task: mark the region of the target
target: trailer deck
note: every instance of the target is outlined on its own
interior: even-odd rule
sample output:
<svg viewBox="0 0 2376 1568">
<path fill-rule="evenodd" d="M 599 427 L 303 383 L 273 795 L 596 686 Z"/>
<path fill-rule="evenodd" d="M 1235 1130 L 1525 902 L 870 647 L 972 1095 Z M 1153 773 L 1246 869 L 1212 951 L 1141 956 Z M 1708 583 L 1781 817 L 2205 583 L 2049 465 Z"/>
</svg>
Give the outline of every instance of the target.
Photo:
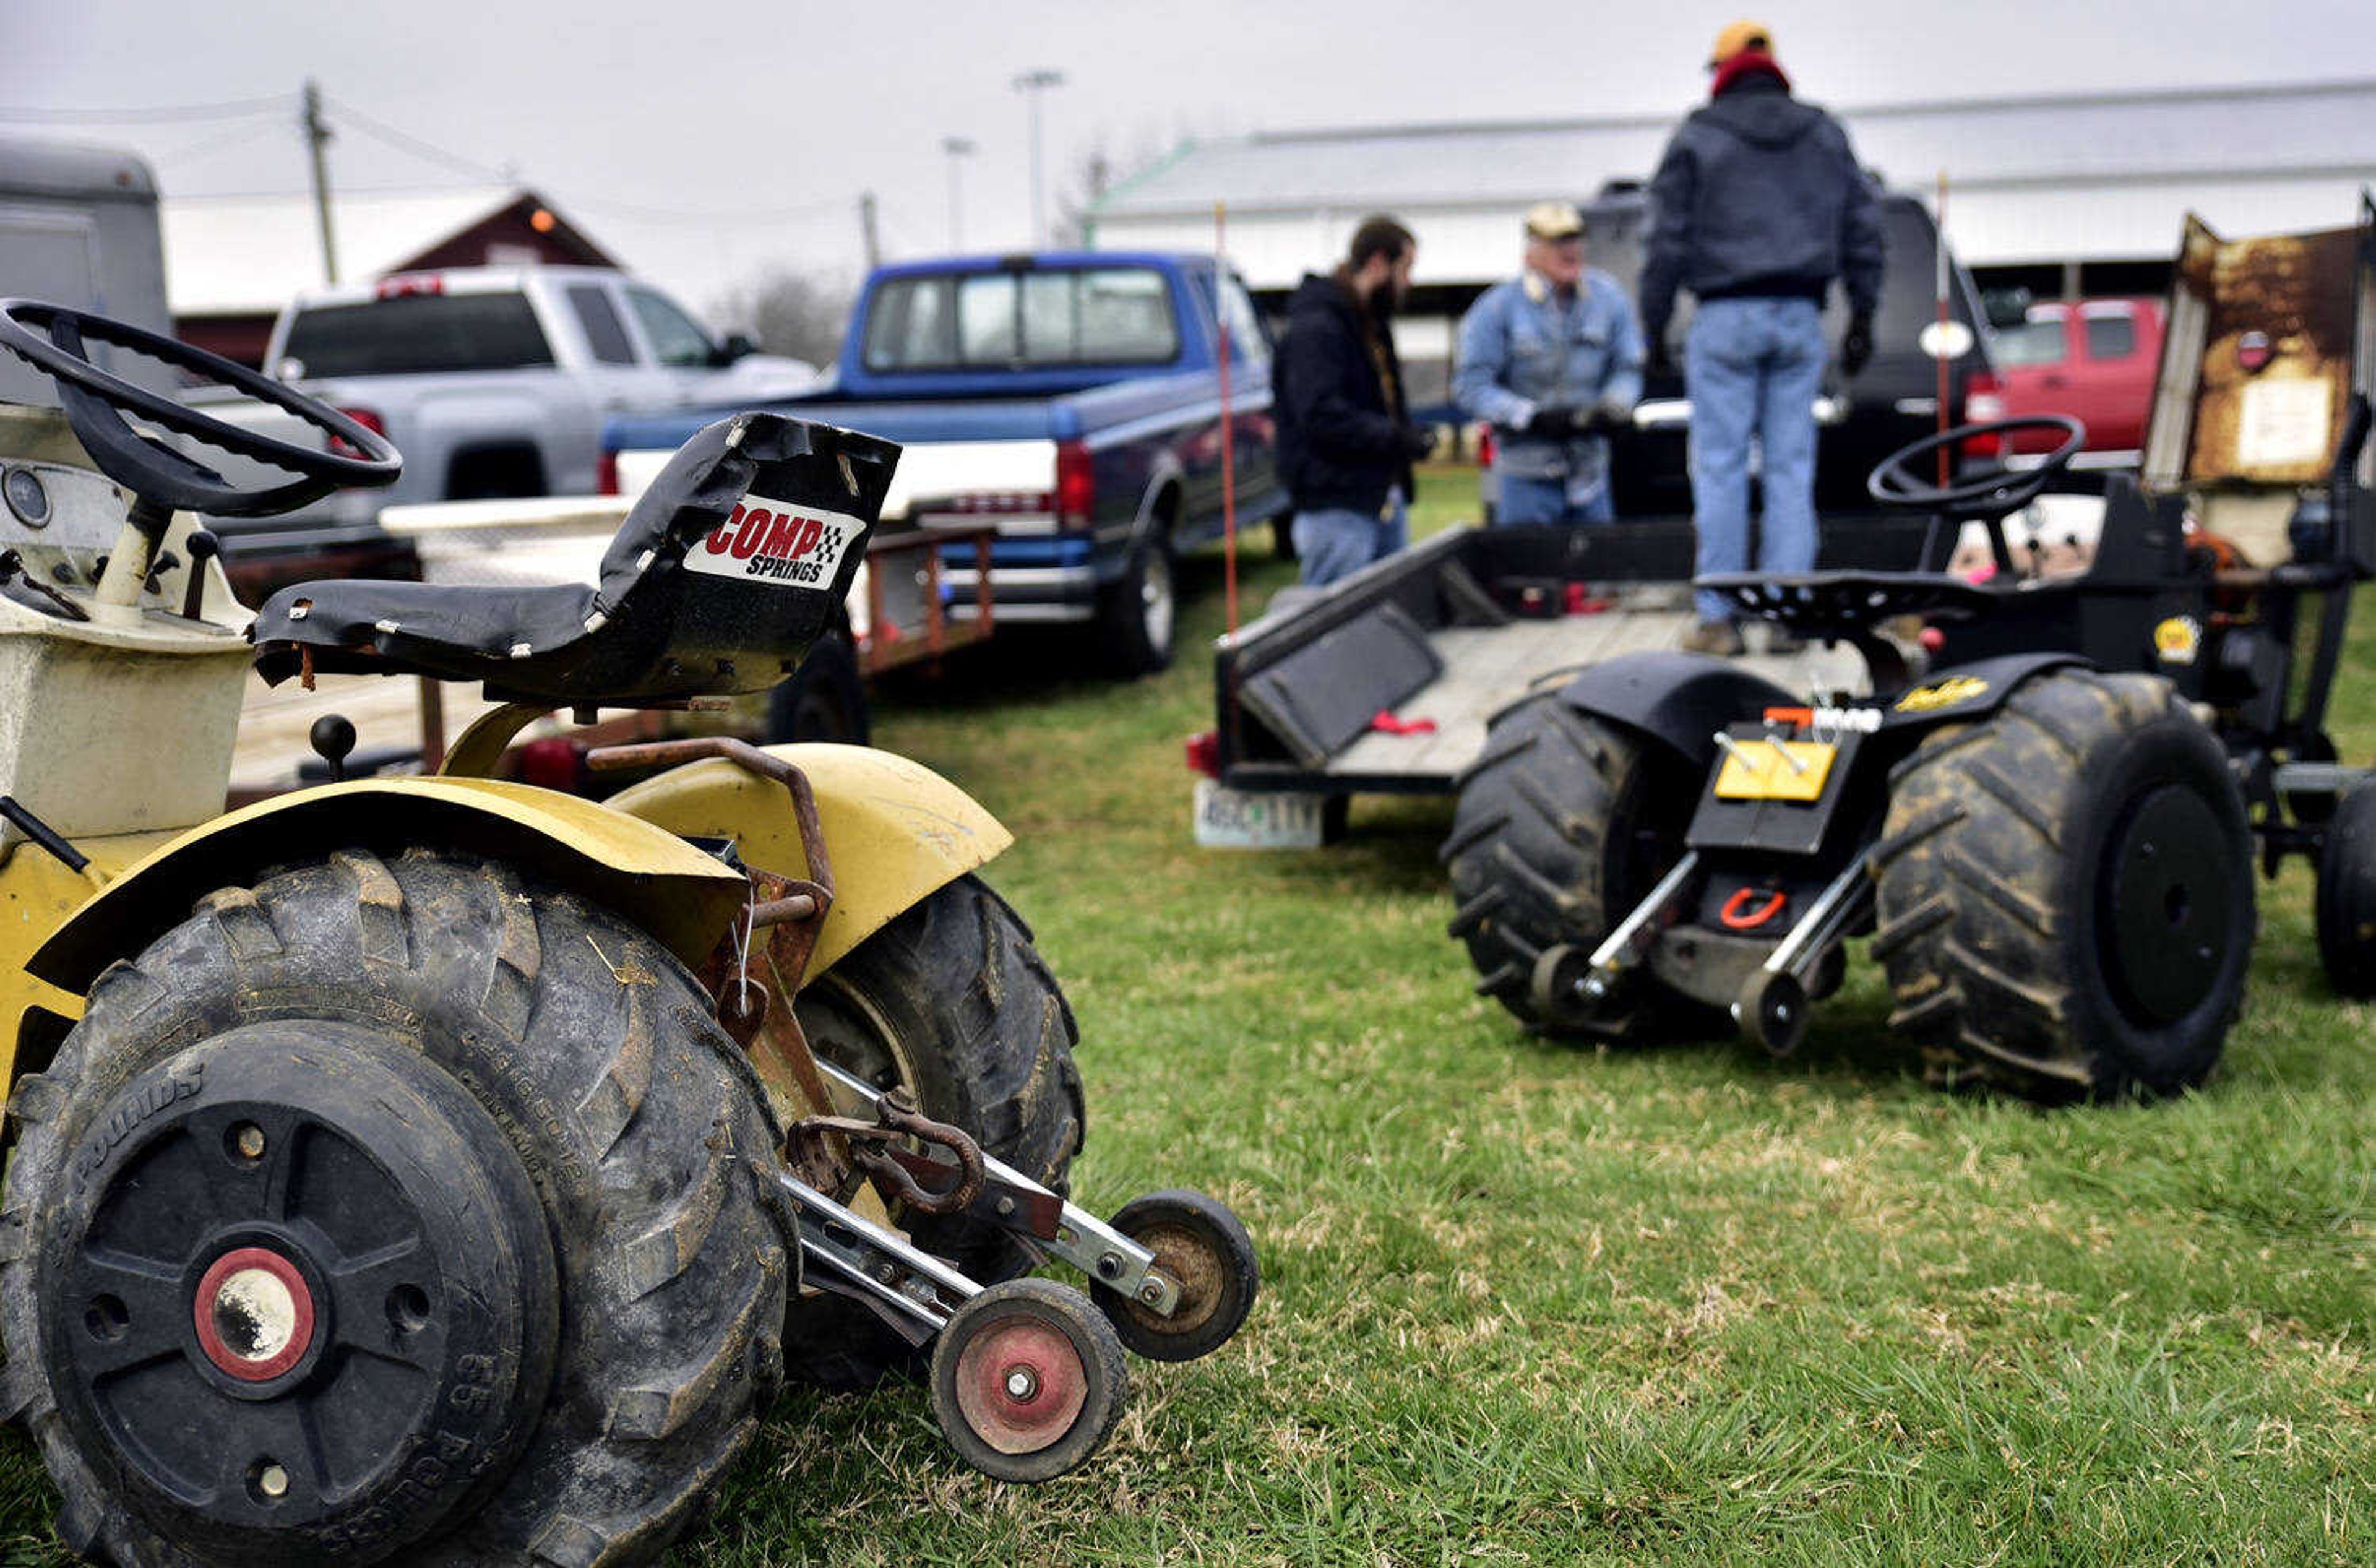
<svg viewBox="0 0 2376 1568">
<path fill-rule="evenodd" d="M 1687 522 L 1660 521 L 1587 528 L 1455 528 L 1323 591 L 1290 590 L 1274 611 L 1217 645 L 1218 778 L 1229 790 L 1337 796 L 1357 793 L 1452 793 L 1462 771 L 1480 754 L 1491 718 L 1536 685 L 1628 652 L 1677 648 L 1693 622 L 1688 585 L 1693 546 Z M 1868 683 L 1862 658 L 1847 647 L 1813 645 L 1782 656 L 1762 652 L 1765 628 L 1751 625 L 1743 665 L 1794 691 L 1859 695 Z M 1906 565 L 1920 552 L 1925 524 L 1893 518 L 1842 519 L 1826 529 L 1824 565 Z"/>
</svg>

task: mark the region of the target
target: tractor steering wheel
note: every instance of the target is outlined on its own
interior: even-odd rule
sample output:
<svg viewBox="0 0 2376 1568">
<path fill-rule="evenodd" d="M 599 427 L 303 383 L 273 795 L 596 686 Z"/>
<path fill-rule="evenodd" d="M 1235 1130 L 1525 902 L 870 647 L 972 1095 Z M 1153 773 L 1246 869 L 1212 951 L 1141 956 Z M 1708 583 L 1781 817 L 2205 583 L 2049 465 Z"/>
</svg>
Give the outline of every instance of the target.
<svg viewBox="0 0 2376 1568">
<path fill-rule="evenodd" d="M 38 301 L 0 299 L 0 344 L 55 379 L 69 423 L 98 468 L 148 505 L 160 528 L 163 514 L 178 509 L 233 517 L 266 516 L 293 510 L 340 488 L 386 486 L 399 476 L 402 458 L 385 436 L 286 385 L 212 353 L 103 316 Z M 116 376 L 89 362 L 85 339 L 113 345 L 245 394 L 297 418 L 362 455 L 311 448 L 234 426 Z M 208 466 L 131 427 L 128 413 L 209 445 L 300 476 L 290 483 L 242 489 Z"/>
<path fill-rule="evenodd" d="M 1883 458 L 1868 477 L 1867 491 L 1873 500 L 1885 506 L 1930 511 L 1951 517 L 2000 519 L 2022 508 L 2042 492 L 2049 481 L 2065 469 L 2085 442 L 2085 429 L 2078 420 L 2063 415 L 2036 415 L 1960 426 L 1918 440 Z M 2037 428 L 2060 431 L 2065 439 L 2033 469 L 2017 472 L 2001 464 L 1990 465 L 1947 485 L 1933 484 L 1919 478 L 1912 465 L 1914 460 L 1979 436 L 2001 435 Z"/>
</svg>

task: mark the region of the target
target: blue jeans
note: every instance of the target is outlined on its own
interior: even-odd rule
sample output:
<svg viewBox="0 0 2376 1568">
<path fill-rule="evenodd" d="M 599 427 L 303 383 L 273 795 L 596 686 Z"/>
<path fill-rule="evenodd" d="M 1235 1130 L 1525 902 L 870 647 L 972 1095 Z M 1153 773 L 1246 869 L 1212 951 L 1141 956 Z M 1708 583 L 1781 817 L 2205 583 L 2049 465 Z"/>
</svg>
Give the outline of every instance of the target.
<svg viewBox="0 0 2376 1568">
<path fill-rule="evenodd" d="M 1812 410 L 1828 356 L 1818 305 L 1808 300 L 1738 298 L 1704 302 L 1695 308 L 1685 345 L 1686 387 L 1692 405 L 1689 448 L 1697 541 L 1696 572 L 1703 575 L 1750 570 L 1748 512 L 1752 436 L 1762 454 L 1764 506 L 1755 569 L 1775 573 L 1803 573 L 1813 566 L 1817 542 L 1813 493 L 1817 431 Z M 1702 620 L 1729 620 L 1732 609 L 1723 597 L 1702 592 L 1696 603 Z"/>
<path fill-rule="evenodd" d="M 1499 498 L 1494 520 L 1498 524 L 1587 524 L 1610 522 L 1615 517 L 1610 486 L 1605 481 L 1580 501 L 1571 500 L 1564 478 L 1529 478 L 1503 474 L 1498 476 Z"/>
<path fill-rule="evenodd" d="M 1399 490 L 1390 492 L 1384 517 L 1373 517 L 1353 509 L 1335 508 L 1298 511 L 1291 521 L 1290 532 L 1301 565 L 1301 582 L 1307 587 L 1325 587 L 1404 548 L 1408 538 L 1407 509 Z"/>
</svg>

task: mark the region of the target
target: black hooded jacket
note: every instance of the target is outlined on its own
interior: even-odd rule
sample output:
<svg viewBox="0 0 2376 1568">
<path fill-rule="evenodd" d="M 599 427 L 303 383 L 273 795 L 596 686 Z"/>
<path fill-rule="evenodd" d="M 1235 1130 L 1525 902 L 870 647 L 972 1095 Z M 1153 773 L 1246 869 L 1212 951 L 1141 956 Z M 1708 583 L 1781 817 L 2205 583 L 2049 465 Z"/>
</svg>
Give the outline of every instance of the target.
<svg viewBox="0 0 2376 1568">
<path fill-rule="evenodd" d="M 1346 508 L 1374 516 L 1383 508 L 1389 488 L 1400 484 L 1407 498 L 1412 493 L 1412 476 L 1405 447 L 1401 370 L 1385 326 L 1369 327 L 1350 289 L 1336 277 L 1308 273 L 1289 301 L 1287 327 L 1276 356 L 1272 374 L 1281 471 L 1298 510 Z"/>
<path fill-rule="evenodd" d="M 1795 100 L 1778 74 L 1753 70 L 1691 114 L 1675 132 L 1650 187 L 1652 218 L 1641 282 L 1641 311 L 1645 337 L 1662 340 L 1680 285 L 1703 300 L 1730 296 L 1803 297 L 1822 303 L 1834 279 L 1844 278 L 1852 314 L 1869 316 L 1876 305 L 1883 271 L 1883 241 L 1875 193 L 1837 122 L 1819 107 Z"/>
</svg>

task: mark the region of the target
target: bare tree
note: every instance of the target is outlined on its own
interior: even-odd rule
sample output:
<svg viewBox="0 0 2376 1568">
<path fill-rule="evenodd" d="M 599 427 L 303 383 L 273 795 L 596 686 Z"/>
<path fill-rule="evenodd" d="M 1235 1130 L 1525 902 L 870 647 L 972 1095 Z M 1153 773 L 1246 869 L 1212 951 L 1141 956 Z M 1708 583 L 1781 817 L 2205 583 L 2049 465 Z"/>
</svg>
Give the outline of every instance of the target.
<svg viewBox="0 0 2376 1568">
<path fill-rule="evenodd" d="M 1083 244 L 1095 203 L 1116 184 L 1167 157 L 1173 145 L 1160 131 L 1142 125 L 1132 134 L 1127 152 L 1116 151 L 1111 135 L 1102 129 L 1088 149 L 1077 159 L 1060 185 L 1056 198 L 1058 215 L 1053 239 L 1061 245 L 1072 246 Z"/>
<path fill-rule="evenodd" d="M 763 350 L 827 365 L 837 357 L 854 297 L 854 289 L 849 278 L 837 273 L 805 274 L 777 268 L 720 299 L 712 315 L 726 328 L 748 332 Z"/>
</svg>

